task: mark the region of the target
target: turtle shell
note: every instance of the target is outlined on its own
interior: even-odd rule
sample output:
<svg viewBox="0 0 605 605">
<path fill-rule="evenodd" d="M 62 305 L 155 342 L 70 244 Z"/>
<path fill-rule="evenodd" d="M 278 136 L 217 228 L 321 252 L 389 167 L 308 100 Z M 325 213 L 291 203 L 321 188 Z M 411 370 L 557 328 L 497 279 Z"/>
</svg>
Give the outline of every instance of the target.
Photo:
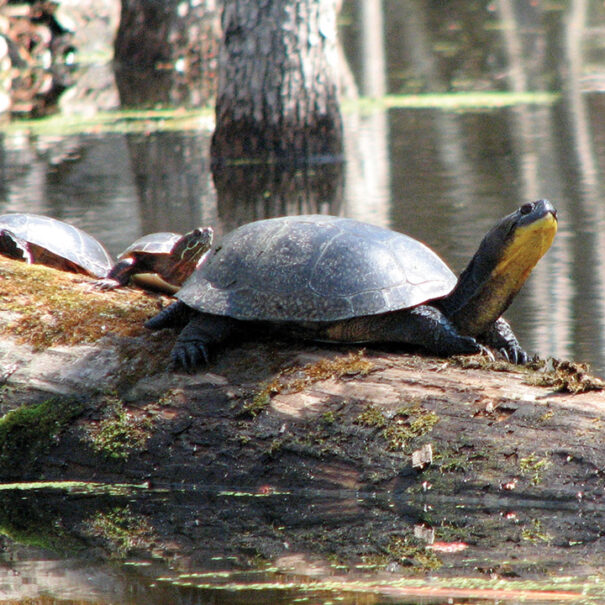
<svg viewBox="0 0 605 605">
<path fill-rule="evenodd" d="M 112 266 L 113 262 L 109 254 L 97 240 L 85 232 L 70 224 L 42 215 L 22 213 L 0 215 L 0 230 L 5 229 L 32 246 L 30 250 L 32 254 L 34 262 L 42 262 L 58 268 L 80 272 L 99 277 L 104 276 Z M 54 259 L 50 262 L 48 253 Z"/>
<path fill-rule="evenodd" d="M 177 298 L 198 311 L 246 320 L 291 321 L 333 321 L 358 316 L 378 314 L 412 307 L 448 294 L 456 284 L 456 277 L 443 261 L 425 245 L 412 238 L 394 231 L 349 219 L 319 215 L 310 215 L 263 220 L 244 225 L 228 235 L 208 253 L 205 261 L 191 276 L 177 294 Z"/>
<path fill-rule="evenodd" d="M 138 239 L 119 255 L 118 259 L 122 259 L 130 257 L 134 255 L 169 255 L 173 247 L 183 236 L 172 232 L 156 232 L 144 236 Z"/>
</svg>

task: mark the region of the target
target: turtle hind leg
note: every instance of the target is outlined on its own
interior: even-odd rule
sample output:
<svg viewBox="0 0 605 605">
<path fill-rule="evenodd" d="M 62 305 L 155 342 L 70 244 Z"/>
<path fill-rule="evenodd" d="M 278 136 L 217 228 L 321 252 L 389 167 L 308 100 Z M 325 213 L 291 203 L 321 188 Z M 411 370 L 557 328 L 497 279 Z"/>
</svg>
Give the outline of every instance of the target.
<svg viewBox="0 0 605 605">
<path fill-rule="evenodd" d="M 176 370 L 181 368 L 188 372 L 193 372 L 200 364 L 209 362 L 208 347 L 219 343 L 225 340 L 234 333 L 239 322 L 233 318 L 203 313 L 195 313 L 179 335 L 171 353 L 171 369 Z"/>
<path fill-rule="evenodd" d="M 152 330 L 158 330 L 166 328 L 181 328 L 187 325 L 192 316 L 195 312 L 184 303 L 180 301 L 176 301 L 145 322 L 145 327 Z"/>
<path fill-rule="evenodd" d="M 481 351 L 481 347 L 473 337 L 461 335 L 441 311 L 431 306 L 422 305 L 415 308 L 378 315 L 353 318 L 337 322 L 327 327 L 323 335 L 329 339 L 344 342 L 384 342 L 401 343 L 420 346 L 437 355 L 444 357 L 461 354 L 473 354 Z"/>
</svg>

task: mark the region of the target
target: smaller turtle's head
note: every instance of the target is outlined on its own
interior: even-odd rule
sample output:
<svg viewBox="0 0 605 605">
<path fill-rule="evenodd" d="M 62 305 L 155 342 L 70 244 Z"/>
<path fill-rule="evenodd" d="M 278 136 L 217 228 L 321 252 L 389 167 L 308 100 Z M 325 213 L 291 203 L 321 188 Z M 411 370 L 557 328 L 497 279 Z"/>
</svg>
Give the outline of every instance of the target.
<svg viewBox="0 0 605 605">
<path fill-rule="evenodd" d="M 484 333 L 508 307 L 537 263 L 550 247 L 557 230 L 557 212 L 548 200 L 539 200 L 535 202 L 525 204 L 516 211 L 500 220 L 485 236 L 472 260 L 462 274 L 454 290 L 443 302 L 444 309 L 446 313 L 462 333 L 476 335 Z"/>
<path fill-rule="evenodd" d="M 23 260 L 31 263 L 31 256 L 27 248 L 27 243 L 16 236 L 13 232 L 3 227 L 0 231 L 0 254 L 16 260 Z"/>
<path fill-rule="evenodd" d="M 180 238 L 174 246 L 171 253 L 176 262 L 184 262 L 188 264 L 195 264 L 212 246 L 214 232 L 211 227 L 199 227 L 187 233 Z"/>
</svg>

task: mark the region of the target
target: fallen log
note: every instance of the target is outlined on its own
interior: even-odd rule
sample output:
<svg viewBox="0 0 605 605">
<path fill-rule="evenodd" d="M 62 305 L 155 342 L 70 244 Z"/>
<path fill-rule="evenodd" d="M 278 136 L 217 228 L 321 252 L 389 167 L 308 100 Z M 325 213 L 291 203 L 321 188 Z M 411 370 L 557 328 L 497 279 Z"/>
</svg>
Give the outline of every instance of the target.
<svg viewBox="0 0 605 605">
<path fill-rule="evenodd" d="M 92 290 L 88 278 L 0 259 L 1 333 L 0 351 L 0 479 L 5 480 L 73 480 L 116 483 L 187 491 L 193 486 L 214 487 L 223 494 L 248 494 L 265 511 L 271 496 L 275 499 L 270 518 L 291 527 L 287 540 L 304 548 L 345 557 L 381 553 L 401 561 L 409 557 L 396 545 L 403 519 L 412 519 L 411 528 L 453 536 L 462 528 L 497 560 L 508 556 L 502 537 L 519 547 L 520 518 L 528 532 L 527 547 L 545 537 L 553 566 L 573 543 L 596 570 L 602 562 L 605 488 L 605 395 L 602 382 L 578 364 L 550 360 L 519 367 L 478 357 L 436 358 L 418 353 L 378 347 L 332 347 L 288 341 L 245 341 L 218 352 L 209 365 L 193 375 L 167 373 L 166 358 L 176 336 L 169 331 L 150 333 L 141 324 L 169 299 L 131 289 L 109 293 Z M 343 540 L 337 529 L 349 518 L 358 518 L 360 507 L 373 512 L 356 530 L 369 537 L 362 548 L 360 539 Z M 267 558 L 277 555 L 275 528 L 265 519 L 270 536 L 255 546 Z M 483 532 L 490 523 L 506 525 L 487 538 Z M 322 496 L 322 505 L 314 507 L 301 494 Z M 532 524 L 534 509 L 542 510 L 540 525 Z M 351 509 L 333 501 L 334 494 L 341 494 Z M 244 520 L 239 520 L 236 531 L 249 531 Z M 208 515 L 218 514 L 210 497 Z"/>
</svg>

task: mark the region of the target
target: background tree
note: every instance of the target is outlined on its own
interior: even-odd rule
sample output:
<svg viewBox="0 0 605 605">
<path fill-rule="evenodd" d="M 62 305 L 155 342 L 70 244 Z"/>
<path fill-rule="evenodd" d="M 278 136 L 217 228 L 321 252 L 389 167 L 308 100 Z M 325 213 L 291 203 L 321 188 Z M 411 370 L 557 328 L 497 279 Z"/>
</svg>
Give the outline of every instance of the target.
<svg viewBox="0 0 605 605">
<path fill-rule="evenodd" d="M 213 99 L 216 92 L 216 62 L 219 33 L 219 18 L 215 0 L 122 0 L 120 24 L 117 34 L 114 47 L 116 81 L 123 106 L 150 106 L 163 105 L 197 107 L 208 104 Z"/>
<path fill-rule="evenodd" d="M 216 105 L 216 128 L 213 139 L 212 154 L 215 164 L 230 160 L 261 157 L 281 160 L 306 159 L 338 155 L 342 152 L 342 126 L 335 73 L 336 53 L 336 0 L 225 0 L 222 19 L 222 37 L 219 56 L 219 78 Z"/>
</svg>

